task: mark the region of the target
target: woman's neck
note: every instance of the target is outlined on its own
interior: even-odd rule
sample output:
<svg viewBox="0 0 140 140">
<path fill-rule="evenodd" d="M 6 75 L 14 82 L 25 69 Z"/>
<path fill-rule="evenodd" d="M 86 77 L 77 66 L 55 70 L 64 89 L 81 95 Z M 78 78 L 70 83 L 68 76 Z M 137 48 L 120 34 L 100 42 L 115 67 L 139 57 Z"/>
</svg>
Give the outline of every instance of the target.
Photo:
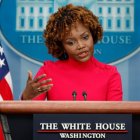
<svg viewBox="0 0 140 140">
<path fill-rule="evenodd" d="M 68 62 L 70 66 L 77 68 L 85 68 L 83 69 L 88 68 L 93 64 L 93 59 L 94 59 L 92 55 L 90 58 L 90 59 L 84 62 L 81 62 L 76 60 L 72 58 L 68 58 L 67 62 Z"/>
</svg>

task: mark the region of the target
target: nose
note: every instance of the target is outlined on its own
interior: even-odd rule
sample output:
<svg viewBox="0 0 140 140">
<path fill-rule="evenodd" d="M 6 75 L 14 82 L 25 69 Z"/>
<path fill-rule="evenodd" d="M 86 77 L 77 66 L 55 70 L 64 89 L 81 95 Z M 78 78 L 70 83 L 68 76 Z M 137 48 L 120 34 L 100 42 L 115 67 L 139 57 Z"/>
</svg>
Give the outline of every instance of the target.
<svg viewBox="0 0 140 140">
<path fill-rule="evenodd" d="M 83 41 L 78 41 L 77 44 L 77 49 L 80 50 L 84 48 L 85 47 L 83 43 L 81 42 Z"/>
</svg>

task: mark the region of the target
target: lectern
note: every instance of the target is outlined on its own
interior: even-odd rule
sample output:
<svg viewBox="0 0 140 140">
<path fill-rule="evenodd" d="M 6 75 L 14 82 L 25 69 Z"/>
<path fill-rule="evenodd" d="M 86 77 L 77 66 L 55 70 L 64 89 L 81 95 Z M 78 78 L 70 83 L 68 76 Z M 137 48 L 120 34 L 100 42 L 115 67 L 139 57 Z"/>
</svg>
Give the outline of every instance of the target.
<svg viewBox="0 0 140 140">
<path fill-rule="evenodd" d="M 6 116 L 6 117 L 8 124 L 11 137 L 12 140 L 32 140 L 33 138 L 33 114 L 132 114 L 132 139 L 135 140 L 140 140 L 140 102 L 136 102 L 118 101 L 68 101 L 4 101 L 0 102 L 0 115 L 2 116 Z"/>
</svg>

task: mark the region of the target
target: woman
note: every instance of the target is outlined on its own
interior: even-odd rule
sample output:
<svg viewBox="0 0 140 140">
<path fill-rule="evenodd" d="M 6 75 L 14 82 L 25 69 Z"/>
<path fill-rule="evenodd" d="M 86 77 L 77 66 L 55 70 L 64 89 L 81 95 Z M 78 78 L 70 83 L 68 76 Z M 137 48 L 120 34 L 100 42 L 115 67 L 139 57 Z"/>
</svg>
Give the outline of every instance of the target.
<svg viewBox="0 0 140 140">
<path fill-rule="evenodd" d="M 75 6 L 70 4 L 61 8 L 55 13 L 51 15 L 44 32 L 44 37 L 46 41 L 46 45 L 50 54 L 59 59 L 55 62 L 49 61 L 44 62 L 44 64 L 39 70 L 34 79 L 31 72 L 28 73 L 28 77 L 27 84 L 24 91 L 22 95 L 22 100 L 31 100 L 29 99 L 38 100 L 45 100 L 46 98 L 49 100 L 82 100 L 105 101 L 118 101 L 122 100 L 122 88 L 121 79 L 120 75 L 117 70 L 116 67 L 104 64 L 95 59 L 93 55 L 94 50 L 94 46 L 98 41 L 102 39 L 102 33 L 103 31 L 97 17 L 89 10 L 85 8 L 80 6 Z"/>
</svg>

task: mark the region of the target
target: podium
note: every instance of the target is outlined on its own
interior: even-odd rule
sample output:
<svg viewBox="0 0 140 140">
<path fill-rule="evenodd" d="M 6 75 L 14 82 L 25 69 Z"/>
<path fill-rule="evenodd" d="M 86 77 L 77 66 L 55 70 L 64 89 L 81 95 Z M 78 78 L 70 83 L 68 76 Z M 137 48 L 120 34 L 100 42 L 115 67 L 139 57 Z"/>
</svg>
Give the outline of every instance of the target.
<svg viewBox="0 0 140 140">
<path fill-rule="evenodd" d="M 9 128 L 10 130 L 9 134 L 10 133 L 12 140 L 32 140 L 33 138 L 33 114 L 132 114 L 132 139 L 135 140 L 140 140 L 140 102 L 136 102 L 118 101 L 3 101 L 1 102 L 0 103 L 0 113 L 1 117 L 2 115 L 6 116 L 8 123 Z"/>
</svg>

